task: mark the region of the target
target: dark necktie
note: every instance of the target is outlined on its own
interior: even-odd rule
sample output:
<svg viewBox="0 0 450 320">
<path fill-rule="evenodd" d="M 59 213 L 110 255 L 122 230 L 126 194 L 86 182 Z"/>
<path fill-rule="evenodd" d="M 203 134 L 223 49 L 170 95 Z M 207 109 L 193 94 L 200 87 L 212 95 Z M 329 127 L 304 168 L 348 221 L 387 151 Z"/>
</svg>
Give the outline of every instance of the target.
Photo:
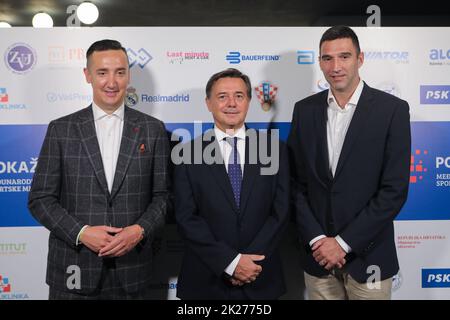
<svg viewBox="0 0 450 320">
<path fill-rule="evenodd" d="M 240 199 L 242 179 L 242 171 L 240 161 L 239 153 L 237 147 L 237 143 L 238 137 L 232 138 L 226 138 L 226 141 L 232 146 L 232 151 L 229 158 L 228 165 L 228 174 L 232 188 L 234 196 L 235 202 L 238 208 L 240 207 Z"/>
</svg>

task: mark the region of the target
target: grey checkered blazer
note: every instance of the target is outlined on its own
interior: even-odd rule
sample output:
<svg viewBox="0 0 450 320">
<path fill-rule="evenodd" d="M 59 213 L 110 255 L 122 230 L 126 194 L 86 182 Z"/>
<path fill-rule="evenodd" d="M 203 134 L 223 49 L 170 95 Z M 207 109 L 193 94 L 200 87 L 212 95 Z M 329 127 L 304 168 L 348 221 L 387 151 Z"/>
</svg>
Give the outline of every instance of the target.
<svg viewBox="0 0 450 320">
<path fill-rule="evenodd" d="M 86 293 L 92 292 L 97 286 L 100 280 L 103 259 L 83 245 L 75 246 L 78 233 L 84 225 L 110 225 L 116 227 L 124 227 L 137 223 L 145 229 L 145 238 L 134 249 L 125 255 L 116 259 L 116 266 L 121 284 L 127 292 L 135 292 L 144 288 L 150 283 L 152 256 L 151 241 L 155 231 L 164 225 L 168 194 L 168 163 L 169 147 L 165 128 L 162 122 L 141 112 L 125 107 L 123 134 L 111 194 L 108 190 L 94 123 L 92 107 L 90 106 L 72 114 L 50 122 L 40 155 L 29 196 L 28 206 L 33 216 L 50 231 L 47 273 L 46 280 L 48 285 L 57 290 L 67 291 L 66 280 L 73 274 L 67 270 L 72 264 L 81 268 L 81 289 L 71 292 Z"/>
</svg>

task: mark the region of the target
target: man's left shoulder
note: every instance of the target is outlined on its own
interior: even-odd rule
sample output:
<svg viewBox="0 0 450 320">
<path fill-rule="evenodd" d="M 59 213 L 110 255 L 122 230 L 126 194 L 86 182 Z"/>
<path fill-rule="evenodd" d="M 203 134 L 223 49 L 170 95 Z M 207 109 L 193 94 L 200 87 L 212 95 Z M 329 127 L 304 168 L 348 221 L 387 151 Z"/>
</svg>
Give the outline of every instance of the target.
<svg viewBox="0 0 450 320">
<path fill-rule="evenodd" d="M 396 96 L 381 90 L 367 86 L 368 89 L 370 94 L 375 100 L 378 103 L 383 102 L 383 105 L 388 106 L 404 105 L 408 105 L 407 101 L 404 100 Z"/>
<path fill-rule="evenodd" d="M 160 120 L 150 115 L 140 111 L 134 109 L 128 108 L 127 112 L 129 113 L 130 117 L 136 119 L 138 124 L 145 126 L 147 126 L 159 128 L 164 128 L 164 123 Z"/>
</svg>

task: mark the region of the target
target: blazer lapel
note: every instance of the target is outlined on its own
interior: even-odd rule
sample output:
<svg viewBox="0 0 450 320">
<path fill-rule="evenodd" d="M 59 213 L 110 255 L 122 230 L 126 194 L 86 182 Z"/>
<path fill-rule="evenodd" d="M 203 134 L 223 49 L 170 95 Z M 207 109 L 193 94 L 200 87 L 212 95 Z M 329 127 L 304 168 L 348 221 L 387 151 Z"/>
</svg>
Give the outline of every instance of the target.
<svg viewBox="0 0 450 320">
<path fill-rule="evenodd" d="M 315 163 L 321 181 L 324 182 L 332 179 L 329 162 L 328 148 L 327 135 L 327 111 L 328 107 L 326 90 L 324 93 L 319 104 L 315 110 L 315 120 L 317 140 L 318 145 L 317 150 L 318 156 L 314 159 L 312 159 L 312 163 Z M 327 183 L 323 184 L 327 186 Z"/>
<path fill-rule="evenodd" d="M 257 163 L 253 164 L 250 164 L 249 157 L 249 138 L 250 137 L 246 136 L 245 153 L 245 158 L 244 171 L 242 185 L 241 189 L 240 206 L 240 211 L 241 213 L 240 218 L 242 218 L 244 212 L 254 183 L 256 177 L 259 173 L 260 168 L 259 157 Z M 257 132 L 257 137 L 258 149 L 259 151 L 259 142 L 260 136 Z M 254 148 L 251 150 L 255 150 Z"/>
<path fill-rule="evenodd" d="M 138 138 L 142 129 L 137 123 L 138 119 L 136 116 L 131 115 L 128 107 L 125 107 L 124 118 L 124 123 L 120 148 L 113 183 L 111 194 L 112 199 L 116 195 L 122 183 L 127 171 L 132 157 L 137 151 Z"/>
<path fill-rule="evenodd" d="M 82 143 L 89 160 L 93 168 L 98 181 L 104 190 L 109 193 L 108 189 L 102 160 L 93 117 L 92 104 L 83 112 L 79 114 L 79 120 L 78 127 Z"/>
<path fill-rule="evenodd" d="M 334 178 L 336 179 L 343 167 L 345 162 L 351 151 L 353 145 L 359 136 L 361 131 L 367 124 L 371 110 L 371 103 L 372 97 L 370 93 L 370 88 L 365 84 L 357 105 L 352 119 L 349 126 L 344 142 L 337 166 Z"/>
<path fill-rule="evenodd" d="M 216 156 L 220 158 L 222 163 L 215 163 L 207 166 L 210 168 L 211 172 L 217 183 L 223 191 L 227 200 L 229 201 L 234 211 L 238 214 L 239 210 L 234 200 L 234 196 L 231 185 L 221 154 L 220 153 Z M 219 150 L 220 147 L 214 135 L 213 142 L 203 141 L 203 151 L 206 146 L 212 143 L 216 144 L 214 150 Z M 217 155 L 213 155 L 214 157 Z"/>
</svg>

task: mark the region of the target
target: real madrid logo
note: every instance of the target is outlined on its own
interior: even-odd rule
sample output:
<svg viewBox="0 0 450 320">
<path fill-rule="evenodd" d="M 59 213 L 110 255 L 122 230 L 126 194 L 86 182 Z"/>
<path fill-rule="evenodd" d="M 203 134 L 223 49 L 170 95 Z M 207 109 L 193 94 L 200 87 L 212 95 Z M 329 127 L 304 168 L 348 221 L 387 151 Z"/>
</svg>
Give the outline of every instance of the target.
<svg viewBox="0 0 450 320">
<path fill-rule="evenodd" d="M 136 89 L 133 87 L 129 87 L 127 90 L 127 91 L 125 99 L 125 104 L 126 106 L 131 107 L 135 106 L 138 102 L 139 99 L 137 94 L 136 93 Z"/>
<path fill-rule="evenodd" d="M 260 102 L 261 106 L 264 111 L 269 111 L 275 100 L 278 88 L 268 82 L 264 82 L 254 89 L 255 90 L 257 97 Z"/>
</svg>

